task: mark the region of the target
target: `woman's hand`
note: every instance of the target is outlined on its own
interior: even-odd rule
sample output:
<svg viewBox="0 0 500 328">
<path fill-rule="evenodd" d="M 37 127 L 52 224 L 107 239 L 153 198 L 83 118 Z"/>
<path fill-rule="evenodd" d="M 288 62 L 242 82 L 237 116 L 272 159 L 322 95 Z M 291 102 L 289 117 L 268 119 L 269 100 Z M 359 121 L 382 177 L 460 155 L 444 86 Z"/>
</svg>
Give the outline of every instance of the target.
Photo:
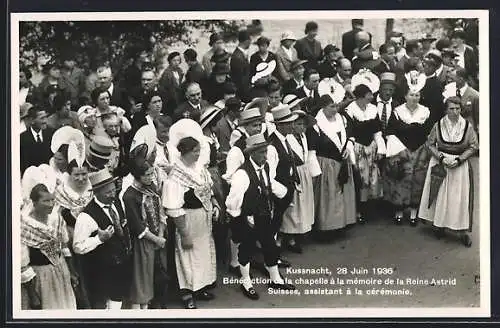
<svg viewBox="0 0 500 328">
<path fill-rule="evenodd" d="M 220 210 L 217 206 L 213 206 L 212 213 L 212 219 L 217 220 L 220 216 Z"/>
<path fill-rule="evenodd" d="M 349 153 L 347 149 L 345 149 L 342 154 L 342 158 L 345 160 L 346 159 L 348 159 L 349 155 Z"/>
<path fill-rule="evenodd" d="M 156 240 L 155 244 L 156 244 L 159 249 L 160 249 L 164 248 L 166 243 L 166 239 L 163 237 L 157 237 Z"/>
<path fill-rule="evenodd" d="M 79 284 L 79 278 L 78 274 L 77 274 L 74 272 L 73 271 L 70 275 L 71 284 L 73 288 L 76 288 Z"/>
</svg>

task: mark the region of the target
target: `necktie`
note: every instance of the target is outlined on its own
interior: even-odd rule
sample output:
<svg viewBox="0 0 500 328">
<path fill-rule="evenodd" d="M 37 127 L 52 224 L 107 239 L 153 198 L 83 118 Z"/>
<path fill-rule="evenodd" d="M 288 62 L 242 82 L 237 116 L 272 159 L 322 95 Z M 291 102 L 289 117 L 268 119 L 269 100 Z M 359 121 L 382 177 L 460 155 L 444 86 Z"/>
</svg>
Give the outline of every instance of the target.
<svg viewBox="0 0 500 328">
<path fill-rule="evenodd" d="M 382 127 L 382 131 L 385 132 L 387 125 L 387 102 L 383 102 L 383 107 L 381 117 Z"/>
<path fill-rule="evenodd" d="M 292 178 L 295 183 L 298 184 L 300 183 L 300 179 L 299 178 L 297 169 L 295 161 L 294 154 L 292 153 L 292 149 L 287 139 L 285 139 L 285 142 L 289 158 L 292 164 Z"/>
<path fill-rule="evenodd" d="M 260 184 L 262 191 L 263 195 L 265 196 L 267 205 L 269 209 L 270 211 L 271 209 L 271 205 L 269 189 L 268 190 L 269 186 L 267 184 L 266 186 L 266 181 L 264 177 L 264 168 L 260 169 L 259 170 L 259 176 Z"/>
<path fill-rule="evenodd" d="M 121 225 L 120 220 L 117 213 L 116 213 L 112 207 L 112 205 L 106 205 L 105 208 L 107 209 L 110 216 L 113 222 L 114 229 L 116 234 L 120 237 L 124 237 L 124 233 Z"/>
<path fill-rule="evenodd" d="M 457 88 L 456 91 L 456 96 L 461 98 L 461 92 L 459 88 Z"/>
<path fill-rule="evenodd" d="M 38 134 L 37 132 L 36 139 L 37 144 L 38 143 L 42 143 L 41 137 L 39 132 Z"/>
<path fill-rule="evenodd" d="M 166 145 L 162 148 L 164 149 L 164 153 L 165 157 L 167 160 L 168 162 L 169 160 L 169 155 L 168 150 Z"/>
</svg>

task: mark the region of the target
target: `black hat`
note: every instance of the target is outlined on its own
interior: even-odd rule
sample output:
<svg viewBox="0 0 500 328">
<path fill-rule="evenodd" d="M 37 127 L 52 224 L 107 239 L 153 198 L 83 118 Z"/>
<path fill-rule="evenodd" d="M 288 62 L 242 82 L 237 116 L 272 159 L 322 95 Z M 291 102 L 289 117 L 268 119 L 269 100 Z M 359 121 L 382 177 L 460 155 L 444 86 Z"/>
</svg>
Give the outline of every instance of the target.
<svg viewBox="0 0 500 328">
<path fill-rule="evenodd" d="M 459 38 L 464 40 L 466 39 L 466 35 L 464 29 L 462 28 L 455 28 L 451 35 L 451 38 Z"/>
<path fill-rule="evenodd" d="M 229 66 L 227 63 L 221 62 L 216 62 L 213 68 L 212 67 L 212 72 L 215 76 L 215 74 L 222 75 L 229 74 L 230 71 Z"/>
<path fill-rule="evenodd" d="M 335 44 L 328 44 L 324 49 L 324 53 L 327 54 L 334 52 L 340 51 L 340 47 L 339 49 Z"/>
<path fill-rule="evenodd" d="M 167 58 L 168 62 L 169 62 L 173 59 L 178 56 L 180 56 L 180 53 L 176 51 L 175 51 L 171 53 L 170 53 Z"/>
<path fill-rule="evenodd" d="M 219 33 L 214 33 L 212 34 L 211 35 L 209 41 L 209 46 L 213 46 L 217 41 L 222 40 L 223 40 L 223 38 L 221 34 Z"/>
<path fill-rule="evenodd" d="M 460 55 L 453 49 L 451 48 L 443 48 L 441 52 L 442 56 L 443 57 L 447 56 L 448 57 L 454 58 Z"/>
<path fill-rule="evenodd" d="M 451 46 L 451 42 L 449 38 L 440 38 L 436 43 L 436 49 L 440 50 L 441 51 L 445 48 L 450 48 Z"/>
<path fill-rule="evenodd" d="M 225 107 L 230 111 L 240 111 L 242 106 L 242 104 L 241 100 L 237 97 L 232 97 L 228 99 L 227 99 L 225 103 Z"/>
<path fill-rule="evenodd" d="M 232 55 L 227 52 L 228 51 L 222 50 L 215 53 L 214 54 L 211 58 L 211 62 L 218 63 L 227 63 L 231 56 Z"/>
</svg>

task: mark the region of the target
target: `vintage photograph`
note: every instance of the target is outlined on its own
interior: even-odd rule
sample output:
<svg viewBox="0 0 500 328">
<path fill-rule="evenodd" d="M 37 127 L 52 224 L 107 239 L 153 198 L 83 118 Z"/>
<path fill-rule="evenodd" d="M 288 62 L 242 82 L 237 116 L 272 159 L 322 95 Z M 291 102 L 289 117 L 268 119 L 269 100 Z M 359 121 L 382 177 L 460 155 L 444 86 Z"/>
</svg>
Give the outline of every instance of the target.
<svg viewBox="0 0 500 328">
<path fill-rule="evenodd" d="M 12 14 L 12 212 L 13 318 L 91 318 L 248 317 L 489 316 L 489 113 L 488 11 L 312 12 L 84 13 Z"/>
</svg>

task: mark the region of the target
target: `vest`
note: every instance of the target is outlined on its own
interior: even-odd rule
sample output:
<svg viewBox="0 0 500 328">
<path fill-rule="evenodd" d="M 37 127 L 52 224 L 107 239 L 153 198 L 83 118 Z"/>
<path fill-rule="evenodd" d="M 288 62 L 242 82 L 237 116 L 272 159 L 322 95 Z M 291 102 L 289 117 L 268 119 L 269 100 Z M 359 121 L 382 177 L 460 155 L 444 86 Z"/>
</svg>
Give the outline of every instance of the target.
<svg viewBox="0 0 500 328">
<path fill-rule="evenodd" d="M 115 206 L 120 219 L 124 235 L 123 239 L 118 236 L 116 232 L 112 235 L 112 237 L 92 251 L 82 256 L 90 268 L 97 270 L 102 267 L 106 267 L 110 265 L 118 265 L 123 263 L 131 255 L 131 248 L 130 235 L 124 211 L 118 199 L 114 203 Z M 87 214 L 94 219 L 100 229 L 104 230 L 111 224 L 111 220 L 101 207 L 93 199 L 86 207 L 83 212 Z"/>
<path fill-rule="evenodd" d="M 269 203 L 273 208 L 273 199 L 269 175 L 269 166 L 267 162 L 264 167 L 264 168 L 268 182 L 268 193 L 271 199 L 267 199 L 265 194 L 262 192 L 261 187 L 260 180 L 253 166 L 249 160 L 246 160 L 240 168 L 246 172 L 249 178 L 250 182 L 249 186 L 244 196 L 241 208 L 241 215 L 243 216 L 266 217 L 270 219 L 272 215 L 272 208 L 270 208 Z"/>
<path fill-rule="evenodd" d="M 287 152 L 281 141 L 276 134 L 273 133 L 269 138 L 270 143 L 274 146 L 278 154 L 279 160 L 276 170 L 276 180 L 284 185 L 288 188 L 293 188 L 293 180 L 292 163 L 290 157 Z M 290 150 L 292 154 L 294 154 L 292 150 Z"/>
</svg>

